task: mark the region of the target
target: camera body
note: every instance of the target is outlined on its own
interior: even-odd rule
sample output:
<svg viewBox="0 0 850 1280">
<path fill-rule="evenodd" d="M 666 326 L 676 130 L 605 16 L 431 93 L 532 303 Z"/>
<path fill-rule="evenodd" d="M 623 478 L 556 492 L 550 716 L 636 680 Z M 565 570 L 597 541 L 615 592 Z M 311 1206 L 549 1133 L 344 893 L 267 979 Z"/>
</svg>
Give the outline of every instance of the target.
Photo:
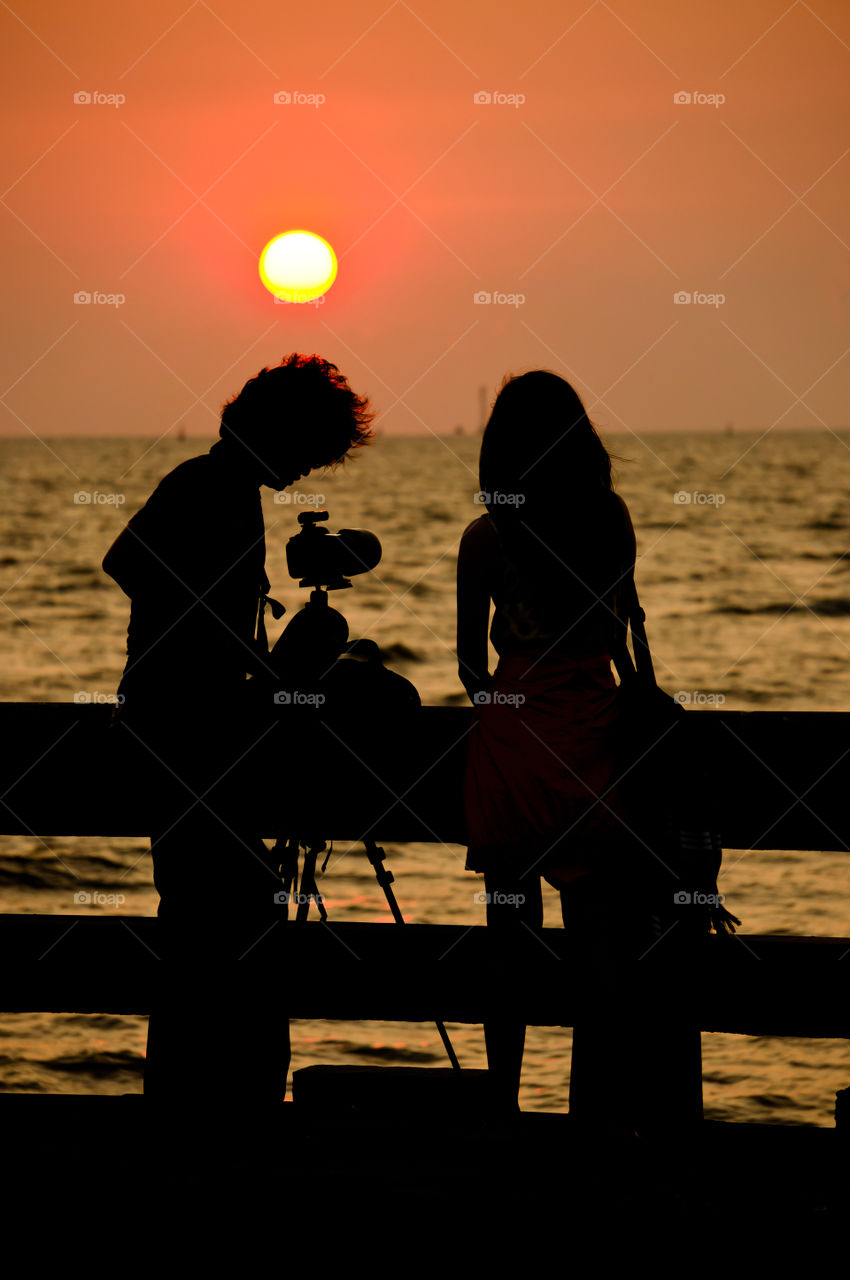
<svg viewBox="0 0 850 1280">
<path fill-rule="evenodd" d="M 323 522 L 328 520 L 327 510 L 303 511 L 297 519 L 301 527 L 300 532 L 289 539 L 286 549 L 287 566 L 291 577 L 300 579 L 299 586 L 328 590 L 350 588 L 349 577 L 371 570 L 380 562 L 382 551 L 379 539 L 367 530 L 344 529 L 332 535 Z"/>
</svg>

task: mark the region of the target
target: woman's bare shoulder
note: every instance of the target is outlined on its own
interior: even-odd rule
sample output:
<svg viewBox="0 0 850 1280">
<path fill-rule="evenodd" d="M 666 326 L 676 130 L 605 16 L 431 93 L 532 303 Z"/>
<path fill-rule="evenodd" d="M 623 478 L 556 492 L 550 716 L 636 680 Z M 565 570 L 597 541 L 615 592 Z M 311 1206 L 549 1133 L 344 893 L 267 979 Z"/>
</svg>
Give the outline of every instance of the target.
<svg viewBox="0 0 850 1280">
<path fill-rule="evenodd" d="M 495 531 L 488 514 L 485 512 L 468 524 L 461 536 L 461 541 L 473 547 L 478 546 L 484 547 L 493 544 L 496 540 Z"/>
<path fill-rule="evenodd" d="M 616 502 L 620 510 L 628 521 L 631 522 L 630 512 L 627 504 L 624 498 L 616 491 L 612 490 L 612 495 Z"/>
<path fill-rule="evenodd" d="M 616 510 L 622 522 L 622 533 L 629 556 L 633 558 L 636 550 L 636 537 L 633 524 L 628 506 L 620 494 L 612 490 L 612 495 L 616 500 Z"/>
<path fill-rule="evenodd" d="M 499 548 L 497 534 L 489 517 L 486 513 L 471 522 L 461 535 L 458 558 L 459 565 L 465 570 L 472 570 L 489 582 L 497 571 Z"/>
</svg>

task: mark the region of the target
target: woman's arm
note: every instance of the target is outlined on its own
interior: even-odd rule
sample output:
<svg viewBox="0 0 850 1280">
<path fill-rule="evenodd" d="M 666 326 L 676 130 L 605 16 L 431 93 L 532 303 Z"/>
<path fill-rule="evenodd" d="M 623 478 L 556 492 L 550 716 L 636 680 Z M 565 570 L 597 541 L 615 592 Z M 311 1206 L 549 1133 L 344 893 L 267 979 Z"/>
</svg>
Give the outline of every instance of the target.
<svg viewBox="0 0 850 1280">
<path fill-rule="evenodd" d="M 636 537 L 628 508 L 625 502 L 620 496 L 616 495 L 621 509 L 623 520 L 622 542 L 623 552 L 622 558 L 623 574 L 613 594 L 613 606 L 616 617 L 615 626 L 615 644 L 612 656 L 620 683 L 634 674 L 634 665 L 628 652 L 627 639 L 630 612 L 634 607 L 636 595 L 634 577 L 636 558 Z"/>
<path fill-rule="evenodd" d="M 489 625 L 494 544 L 487 517 L 482 517 L 469 524 L 460 541 L 457 568 L 457 649 L 459 677 L 470 698 L 474 701 L 476 693 L 485 688 L 489 682 L 488 661 L 488 629 Z"/>
</svg>

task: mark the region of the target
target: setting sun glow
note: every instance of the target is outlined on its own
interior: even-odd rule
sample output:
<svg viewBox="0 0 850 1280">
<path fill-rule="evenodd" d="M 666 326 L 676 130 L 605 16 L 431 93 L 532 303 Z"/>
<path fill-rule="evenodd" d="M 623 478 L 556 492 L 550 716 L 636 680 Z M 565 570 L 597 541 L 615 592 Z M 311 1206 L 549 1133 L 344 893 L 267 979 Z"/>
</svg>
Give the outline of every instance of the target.
<svg viewBox="0 0 850 1280">
<path fill-rule="evenodd" d="M 305 303 L 320 297 L 331 287 L 337 275 L 337 259 L 332 247 L 320 236 L 304 230 L 293 230 L 278 235 L 268 242 L 260 255 L 259 273 L 265 287 L 274 295 L 284 301 L 294 303 Z"/>
</svg>

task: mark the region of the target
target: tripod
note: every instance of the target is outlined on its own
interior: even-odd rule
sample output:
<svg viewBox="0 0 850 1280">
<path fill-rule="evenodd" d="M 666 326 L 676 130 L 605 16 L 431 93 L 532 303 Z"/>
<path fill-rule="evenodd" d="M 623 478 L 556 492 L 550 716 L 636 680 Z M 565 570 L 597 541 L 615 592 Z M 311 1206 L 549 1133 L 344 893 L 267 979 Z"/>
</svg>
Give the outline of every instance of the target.
<svg viewBox="0 0 850 1280">
<path fill-rule="evenodd" d="M 296 837 L 280 838 L 277 842 L 273 851 L 280 856 L 280 872 L 287 904 L 294 899 L 297 903 L 295 923 L 302 923 L 307 920 L 311 901 L 315 902 L 323 923 L 329 918 L 315 880 L 318 854 L 328 849 L 324 840 L 301 841 Z M 384 864 L 385 851 L 368 836 L 363 841 L 368 859 L 374 870 L 396 923 L 403 925 L 405 921 L 392 888 L 395 876 Z M 453 1069 L 460 1072 L 460 1065 L 444 1024 L 436 1019 L 436 1026 Z M 299 849 L 302 844 L 305 850 L 304 866 L 298 890 L 298 863 Z M 327 855 L 322 866 L 322 873 L 326 869 L 331 850 L 327 850 Z"/>
<path fill-rule="evenodd" d="M 270 653 L 271 665 L 289 687 L 320 688 L 348 646 L 349 630 L 345 616 L 329 606 L 328 591 L 351 588 L 349 577 L 373 569 L 382 558 L 379 540 L 368 531 L 347 529 L 331 536 L 325 527 L 328 511 L 312 511 L 299 514 L 300 533 L 289 540 L 286 551 L 288 570 L 302 588 L 312 588 L 309 600 L 290 621 Z M 327 849 L 325 840 L 280 836 L 275 846 L 287 904 L 296 899 L 295 924 L 306 922 L 311 902 L 315 902 L 322 922 L 327 922 L 327 913 L 316 883 L 316 865 L 319 854 Z M 384 865 L 385 852 L 370 838 L 364 837 L 365 850 L 397 924 L 405 923 L 393 891 L 393 875 Z M 454 1071 L 461 1069 L 442 1021 L 435 1023 Z M 300 846 L 305 848 L 304 867 L 298 889 L 298 859 Z M 396 675 L 395 680 L 410 690 L 418 706 L 419 698 L 413 686 Z M 325 871 L 330 855 L 329 850 L 321 870 Z M 288 695 L 283 691 L 279 700 L 288 701 Z M 261 618 L 266 602 L 261 603 Z"/>
</svg>

